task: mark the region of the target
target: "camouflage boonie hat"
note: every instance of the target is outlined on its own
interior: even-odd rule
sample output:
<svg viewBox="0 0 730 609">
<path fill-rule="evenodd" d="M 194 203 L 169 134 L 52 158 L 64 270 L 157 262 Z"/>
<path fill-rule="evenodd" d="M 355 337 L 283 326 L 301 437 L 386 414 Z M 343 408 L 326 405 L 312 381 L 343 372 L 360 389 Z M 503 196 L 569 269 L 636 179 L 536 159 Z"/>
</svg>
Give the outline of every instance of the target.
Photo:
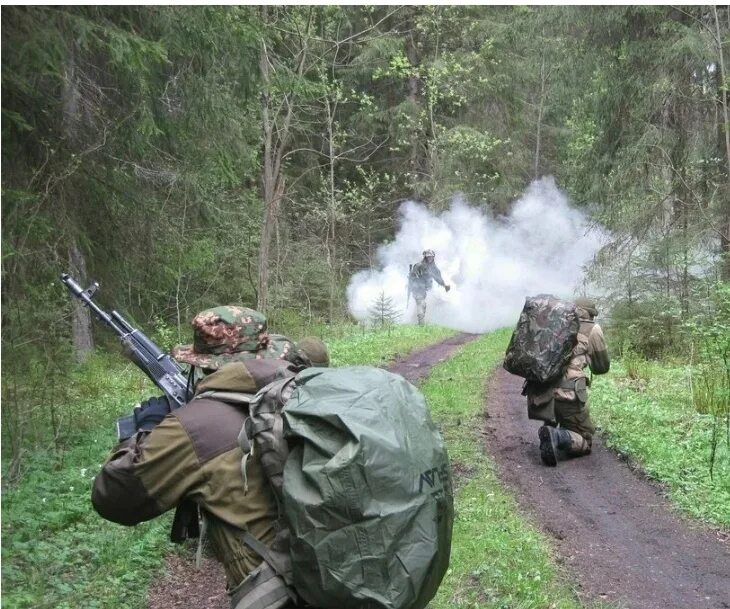
<svg viewBox="0 0 730 609">
<path fill-rule="evenodd" d="M 273 353 L 277 350 L 270 351 L 272 344 L 269 336 L 266 331 L 267 327 L 266 316 L 252 309 L 234 305 L 225 305 L 206 310 L 195 316 L 192 321 L 195 342 L 191 345 L 182 345 L 172 349 L 172 357 L 177 361 L 204 368 L 216 369 L 229 362 L 268 357 L 279 357 Z M 284 348 L 280 345 L 277 349 Z"/>
<path fill-rule="evenodd" d="M 435 253 L 433 250 L 429 249 L 423 251 L 423 256 L 424 258 L 429 257 L 435 257 Z"/>
</svg>

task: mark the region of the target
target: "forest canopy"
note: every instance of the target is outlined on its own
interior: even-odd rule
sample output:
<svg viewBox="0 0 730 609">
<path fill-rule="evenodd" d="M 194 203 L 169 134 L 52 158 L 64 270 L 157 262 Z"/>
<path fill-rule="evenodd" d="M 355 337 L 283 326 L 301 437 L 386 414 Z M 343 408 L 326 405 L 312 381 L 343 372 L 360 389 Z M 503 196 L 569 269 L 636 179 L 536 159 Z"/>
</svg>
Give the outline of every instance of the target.
<svg viewBox="0 0 730 609">
<path fill-rule="evenodd" d="M 103 284 L 102 301 L 126 312 L 166 345 L 182 338 L 192 314 L 208 306 L 237 302 L 264 310 L 275 328 L 293 319 L 335 323 L 348 317 L 345 289 L 353 273 L 375 266 L 377 247 L 394 236 L 400 204 L 413 198 L 435 211 L 446 209 L 456 194 L 494 215 L 504 214 L 534 179 L 552 175 L 574 204 L 610 230 L 615 239 L 600 252 L 590 270 L 610 309 L 615 341 L 654 356 L 683 349 L 686 329 L 726 307 L 730 274 L 730 161 L 729 76 L 730 10 L 727 6 L 503 7 L 471 6 L 52 6 L 6 6 L 2 8 L 2 312 L 3 398 L 20 409 L 25 394 L 15 384 L 61 375 L 93 349 L 95 336 L 88 313 L 73 303 L 57 279 L 62 272 Z"/>
</svg>

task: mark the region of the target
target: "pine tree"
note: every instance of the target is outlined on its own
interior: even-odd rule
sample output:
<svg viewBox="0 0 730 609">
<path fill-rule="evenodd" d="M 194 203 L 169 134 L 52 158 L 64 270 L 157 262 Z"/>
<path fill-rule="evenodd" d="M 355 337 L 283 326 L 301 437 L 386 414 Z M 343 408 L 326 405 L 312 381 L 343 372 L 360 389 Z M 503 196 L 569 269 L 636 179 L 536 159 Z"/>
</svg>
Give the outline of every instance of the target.
<svg viewBox="0 0 730 609">
<path fill-rule="evenodd" d="M 379 295 L 368 310 L 369 314 L 370 322 L 373 328 L 386 329 L 390 332 L 390 328 L 397 323 L 397 320 L 401 317 L 401 313 L 397 311 L 392 298 L 386 295 L 382 290 Z"/>
</svg>

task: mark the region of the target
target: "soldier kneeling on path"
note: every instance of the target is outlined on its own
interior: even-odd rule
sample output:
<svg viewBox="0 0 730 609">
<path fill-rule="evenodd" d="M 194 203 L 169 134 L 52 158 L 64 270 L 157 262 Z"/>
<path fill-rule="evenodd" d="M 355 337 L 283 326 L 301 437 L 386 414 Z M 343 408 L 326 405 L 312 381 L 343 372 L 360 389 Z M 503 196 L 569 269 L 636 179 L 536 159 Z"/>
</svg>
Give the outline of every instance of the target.
<svg viewBox="0 0 730 609">
<path fill-rule="evenodd" d="M 423 325 L 425 320 L 426 306 L 426 297 L 432 286 L 434 280 L 445 289 L 446 293 L 450 291 L 450 286 L 444 282 L 439 269 L 435 264 L 435 251 L 428 249 L 423 252 L 423 259 L 419 262 L 411 266 L 409 271 L 408 284 L 409 293 L 413 295 L 416 303 L 417 320 L 419 325 Z"/>
<path fill-rule="evenodd" d="M 179 542 L 198 533 L 198 523 L 202 523 L 201 537 L 207 536 L 218 559 L 224 564 L 229 592 L 233 592 L 262 562 L 261 554 L 274 538 L 278 509 L 258 454 L 252 454 L 242 477 L 242 456 L 238 436 L 248 415 L 248 406 L 225 401 L 232 395 L 252 395 L 276 379 L 294 375 L 298 371 L 311 366 L 328 366 L 329 359 L 324 342 L 311 336 L 295 344 L 285 336 L 267 334 L 266 318 L 258 312 L 241 306 L 222 306 L 202 312 L 193 319 L 194 344 L 175 348 L 174 358 L 190 365 L 195 398 L 184 406 L 172 411 L 165 397 L 149 398 L 135 409 L 136 434 L 118 445 L 93 482 L 92 503 L 100 516 L 117 523 L 133 526 L 177 507 L 171 538 Z M 260 606 L 284 607 L 288 598 L 273 599 L 280 604 L 268 605 L 266 582 L 253 593 L 266 600 Z"/>
<path fill-rule="evenodd" d="M 586 368 L 596 375 L 607 373 L 610 367 L 610 359 L 601 327 L 594 320 L 598 313 L 594 300 L 582 297 L 575 300 L 580 323 L 577 343 L 573 349 L 568 363 L 559 381 L 546 390 L 537 392 L 527 383 L 528 417 L 546 422 L 538 431 L 541 459 L 545 465 L 556 466 L 560 450 L 569 458 L 590 454 L 595 430 L 588 407 L 588 390 L 589 380 L 586 375 Z"/>
</svg>

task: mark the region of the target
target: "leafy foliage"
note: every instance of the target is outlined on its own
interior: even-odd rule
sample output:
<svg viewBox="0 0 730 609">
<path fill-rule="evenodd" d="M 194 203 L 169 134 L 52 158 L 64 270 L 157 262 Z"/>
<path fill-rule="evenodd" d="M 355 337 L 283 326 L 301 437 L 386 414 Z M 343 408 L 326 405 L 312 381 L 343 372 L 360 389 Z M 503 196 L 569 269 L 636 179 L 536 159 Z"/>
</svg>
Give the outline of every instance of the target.
<svg viewBox="0 0 730 609">
<path fill-rule="evenodd" d="M 377 265 L 377 246 L 393 237 L 399 204 L 410 197 L 442 209 L 457 192 L 499 216 L 533 178 L 550 172 L 615 236 L 592 270 L 614 309 L 611 340 L 652 358 L 686 351 L 691 341 L 684 326 L 710 302 L 710 286 L 728 278 L 730 148 L 725 146 L 727 98 L 721 71 L 729 33 L 726 7 L 316 6 L 224 7 L 16 7 L 2 12 L 2 219 L 3 399 L 3 440 L 16 461 L 22 450 L 53 437 L 58 445 L 65 442 L 67 414 L 42 407 L 44 399 L 65 404 L 63 376 L 91 347 L 91 329 L 57 282 L 59 273 L 71 270 L 81 282 L 100 281 L 102 303 L 117 308 L 146 328 L 159 327 L 167 345 L 182 339 L 189 319 L 201 308 L 228 302 L 263 303 L 273 322 L 324 326 L 347 318 L 345 288 L 352 273 Z M 96 344 L 109 346 L 105 336 L 95 335 Z"/>
</svg>

